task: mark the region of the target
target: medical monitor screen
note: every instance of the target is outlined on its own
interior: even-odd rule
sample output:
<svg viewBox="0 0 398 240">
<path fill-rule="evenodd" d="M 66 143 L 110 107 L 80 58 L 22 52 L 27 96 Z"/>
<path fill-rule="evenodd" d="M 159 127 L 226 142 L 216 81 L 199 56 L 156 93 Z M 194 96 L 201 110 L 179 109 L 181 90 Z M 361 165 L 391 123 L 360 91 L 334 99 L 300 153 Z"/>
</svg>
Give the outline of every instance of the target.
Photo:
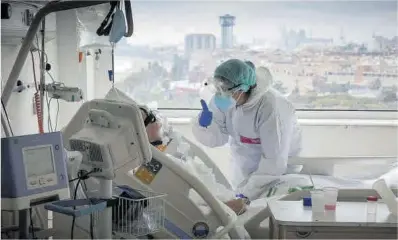
<svg viewBox="0 0 398 240">
<path fill-rule="evenodd" d="M 24 150 L 23 154 L 24 158 L 25 167 L 27 174 L 28 178 L 32 177 L 45 175 L 49 174 L 54 173 L 53 157 L 52 150 L 52 146 L 45 146 L 41 147 L 25 149 Z"/>
</svg>

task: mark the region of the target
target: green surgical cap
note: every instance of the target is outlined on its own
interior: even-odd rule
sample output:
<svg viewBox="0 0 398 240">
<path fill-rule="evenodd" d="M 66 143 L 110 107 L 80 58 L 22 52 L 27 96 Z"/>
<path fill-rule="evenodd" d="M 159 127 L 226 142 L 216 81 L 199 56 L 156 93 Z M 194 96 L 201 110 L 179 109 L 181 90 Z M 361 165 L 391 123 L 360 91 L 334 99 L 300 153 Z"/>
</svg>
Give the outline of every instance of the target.
<svg viewBox="0 0 398 240">
<path fill-rule="evenodd" d="M 255 70 L 248 64 L 243 61 L 236 59 L 231 59 L 226 61 L 217 67 L 214 73 L 214 79 L 223 81 L 223 84 L 228 84 L 232 88 L 239 85 L 238 89 L 244 91 L 244 92 L 248 91 L 250 87 L 256 85 L 256 77 Z"/>
</svg>

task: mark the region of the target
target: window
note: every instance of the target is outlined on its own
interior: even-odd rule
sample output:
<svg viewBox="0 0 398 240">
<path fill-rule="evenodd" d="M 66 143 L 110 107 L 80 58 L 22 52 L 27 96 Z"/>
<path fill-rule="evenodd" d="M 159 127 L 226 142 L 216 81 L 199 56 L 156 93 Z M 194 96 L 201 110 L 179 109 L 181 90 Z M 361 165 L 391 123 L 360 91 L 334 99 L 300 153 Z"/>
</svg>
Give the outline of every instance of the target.
<svg viewBox="0 0 398 240">
<path fill-rule="evenodd" d="M 230 58 L 248 59 L 257 65 L 269 66 L 275 80 L 273 87 L 289 98 L 295 105 L 297 109 L 310 110 L 351 110 L 374 111 L 395 111 L 398 106 L 398 39 L 396 35 L 397 23 L 397 1 L 360 1 L 262 2 L 205 2 L 201 1 L 193 2 L 147 2 L 139 1 L 133 3 L 136 30 L 133 36 L 120 42 L 116 50 L 116 66 L 124 66 L 116 72 L 116 86 L 141 103 L 146 104 L 154 103 L 158 108 L 189 109 L 200 109 L 199 90 L 206 78 L 211 78 L 215 67 L 223 60 Z M 216 49 L 208 47 L 209 37 L 202 43 L 202 38 L 185 38 L 190 34 L 216 35 Z M 229 49 L 221 49 L 222 38 L 233 42 L 233 47 Z M 223 24 L 229 31 L 221 31 L 221 24 L 223 20 L 235 25 Z M 191 49 L 183 49 L 186 45 Z"/>
<path fill-rule="evenodd" d="M 210 36 L 206 36 L 205 39 L 205 48 L 208 49 L 211 47 L 210 43 L 211 37 Z"/>
</svg>

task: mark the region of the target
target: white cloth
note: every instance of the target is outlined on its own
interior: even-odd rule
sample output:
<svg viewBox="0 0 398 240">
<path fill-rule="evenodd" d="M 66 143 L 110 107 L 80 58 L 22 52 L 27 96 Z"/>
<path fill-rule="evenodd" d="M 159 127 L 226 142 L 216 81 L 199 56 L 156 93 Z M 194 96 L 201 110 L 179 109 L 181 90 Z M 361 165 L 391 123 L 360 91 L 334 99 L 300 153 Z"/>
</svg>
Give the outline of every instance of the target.
<svg viewBox="0 0 398 240">
<path fill-rule="evenodd" d="M 273 181 L 278 179 L 280 175 L 290 172 L 295 173 L 301 171 L 301 167 L 296 168 L 295 171 L 290 171 L 290 165 L 288 168 L 288 157 L 295 156 L 301 151 L 301 132 L 297 124 L 297 120 L 294 107 L 289 101 L 275 90 L 262 87 L 257 87 L 253 89 L 247 102 L 241 106 L 231 108 L 225 113 L 221 112 L 215 105 L 213 99 L 209 102 L 209 108 L 213 113 L 213 120 L 210 126 L 206 127 L 201 127 L 198 123 L 198 118 L 193 121 L 193 133 L 197 140 L 206 146 L 211 147 L 217 147 L 225 145 L 229 140 L 232 156 L 229 173 L 233 187 L 246 196 L 252 198 L 257 194 L 254 189 L 259 189 L 259 184 L 263 186 Z"/>
</svg>

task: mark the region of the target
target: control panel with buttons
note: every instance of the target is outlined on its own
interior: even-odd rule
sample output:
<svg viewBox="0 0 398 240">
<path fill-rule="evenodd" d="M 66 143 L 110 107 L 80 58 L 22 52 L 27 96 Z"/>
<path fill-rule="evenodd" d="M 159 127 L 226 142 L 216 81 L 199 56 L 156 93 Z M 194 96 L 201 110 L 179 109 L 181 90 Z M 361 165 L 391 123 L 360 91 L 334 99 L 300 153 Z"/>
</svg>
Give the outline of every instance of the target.
<svg viewBox="0 0 398 240">
<path fill-rule="evenodd" d="M 38 177 L 30 177 L 27 185 L 28 189 L 42 188 L 45 187 L 56 185 L 57 183 L 56 175 L 53 173 L 51 174 L 49 174 Z"/>
</svg>

